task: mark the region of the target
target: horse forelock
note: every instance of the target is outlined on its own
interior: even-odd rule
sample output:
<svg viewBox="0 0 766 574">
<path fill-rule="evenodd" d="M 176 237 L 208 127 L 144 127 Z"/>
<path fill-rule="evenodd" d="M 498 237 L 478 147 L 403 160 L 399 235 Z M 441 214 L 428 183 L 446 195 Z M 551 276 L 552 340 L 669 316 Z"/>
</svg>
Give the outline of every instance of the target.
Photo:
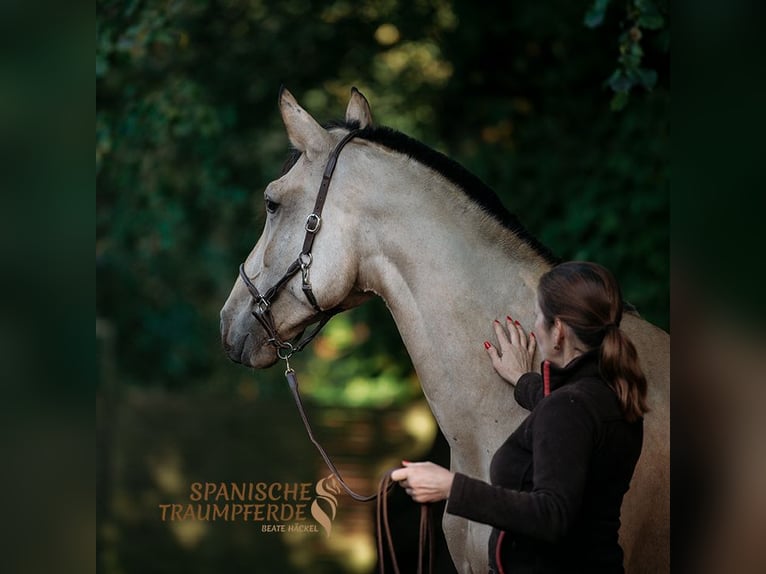
<svg viewBox="0 0 766 574">
<path fill-rule="evenodd" d="M 467 198 L 477 205 L 487 214 L 513 233 L 549 264 L 554 265 L 562 261 L 556 256 L 521 224 L 517 217 L 506 209 L 495 192 L 479 178 L 455 161 L 415 139 L 392 128 L 384 126 L 370 126 L 359 130 L 359 122 L 332 121 L 324 125 L 325 129 L 358 130 L 357 138 L 381 145 L 392 151 L 409 157 L 438 173 L 463 191 Z M 298 160 L 296 155 L 288 168 Z"/>
</svg>

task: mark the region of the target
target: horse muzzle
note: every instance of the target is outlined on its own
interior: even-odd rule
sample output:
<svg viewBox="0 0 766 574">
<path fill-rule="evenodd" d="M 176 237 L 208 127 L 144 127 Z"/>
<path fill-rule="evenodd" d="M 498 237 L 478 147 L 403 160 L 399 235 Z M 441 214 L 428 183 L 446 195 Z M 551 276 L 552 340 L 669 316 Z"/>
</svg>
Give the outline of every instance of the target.
<svg viewBox="0 0 766 574">
<path fill-rule="evenodd" d="M 221 340 L 224 351 L 231 361 L 248 367 L 260 369 L 269 367 L 276 363 L 278 358 L 275 348 L 268 343 L 266 333 L 256 322 L 251 319 L 247 328 L 242 328 L 237 322 L 230 320 L 222 311 L 220 324 Z"/>
</svg>

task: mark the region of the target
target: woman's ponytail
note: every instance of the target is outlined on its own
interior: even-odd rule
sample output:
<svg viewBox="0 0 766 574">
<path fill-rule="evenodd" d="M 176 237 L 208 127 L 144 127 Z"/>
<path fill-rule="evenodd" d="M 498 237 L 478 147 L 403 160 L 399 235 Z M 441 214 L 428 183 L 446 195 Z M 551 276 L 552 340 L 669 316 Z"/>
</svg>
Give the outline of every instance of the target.
<svg viewBox="0 0 766 574">
<path fill-rule="evenodd" d="M 638 362 L 638 356 L 634 345 L 624 332 L 615 325 L 609 325 L 602 341 L 600 353 L 600 368 L 602 374 L 617 396 L 625 418 L 631 422 L 638 420 L 649 410 L 646 403 L 647 382 Z"/>
</svg>

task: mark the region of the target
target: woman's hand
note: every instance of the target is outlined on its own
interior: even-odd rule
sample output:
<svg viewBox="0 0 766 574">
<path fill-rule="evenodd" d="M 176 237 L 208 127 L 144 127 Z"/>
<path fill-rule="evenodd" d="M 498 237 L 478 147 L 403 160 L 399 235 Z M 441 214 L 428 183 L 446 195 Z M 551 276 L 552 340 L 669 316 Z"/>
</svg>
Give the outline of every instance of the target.
<svg viewBox="0 0 766 574">
<path fill-rule="evenodd" d="M 523 374 L 533 370 L 533 362 L 536 346 L 536 339 L 533 332 L 528 337 L 519 322 L 506 317 L 507 333 L 499 321 L 494 320 L 494 327 L 500 347 L 500 352 L 488 342 L 484 343 L 485 348 L 497 373 L 506 381 L 514 385 Z"/>
<path fill-rule="evenodd" d="M 414 462 L 402 461 L 404 467 L 393 471 L 391 475 L 392 480 L 399 482 L 406 492 L 416 502 L 423 503 L 440 501 L 448 498 L 454 476 L 452 472 L 440 466 L 430 462 Z"/>
</svg>

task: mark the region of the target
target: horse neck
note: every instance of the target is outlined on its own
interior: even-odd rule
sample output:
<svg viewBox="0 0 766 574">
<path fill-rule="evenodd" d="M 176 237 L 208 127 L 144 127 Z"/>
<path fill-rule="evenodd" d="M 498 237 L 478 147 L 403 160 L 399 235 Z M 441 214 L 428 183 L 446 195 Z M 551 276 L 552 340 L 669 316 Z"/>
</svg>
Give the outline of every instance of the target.
<svg viewBox="0 0 766 574">
<path fill-rule="evenodd" d="M 524 416 L 512 397 L 512 388 L 502 382 L 494 372 L 483 348 L 483 340 L 495 340 L 491 321 L 510 315 L 528 327 L 533 323 L 535 289 L 539 276 L 550 266 L 514 233 L 486 214 L 455 185 L 422 165 L 409 161 L 388 167 L 387 173 L 398 173 L 397 183 L 371 171 L 370 185 L 375 185 L 375 198 L 371 198 L 366 213 L 372 220 L 371 231 L 358 240 L 362 243 L 358 286 L 381 295 L 389 307 L 418 374 L 424 393 L 441 428 L 453 448 L 453 466 L 487 469 L 485 451 L 492 453 Z M 471 452 L 479 447 L 482 452 L 479 460 Z"/>
</svg>

